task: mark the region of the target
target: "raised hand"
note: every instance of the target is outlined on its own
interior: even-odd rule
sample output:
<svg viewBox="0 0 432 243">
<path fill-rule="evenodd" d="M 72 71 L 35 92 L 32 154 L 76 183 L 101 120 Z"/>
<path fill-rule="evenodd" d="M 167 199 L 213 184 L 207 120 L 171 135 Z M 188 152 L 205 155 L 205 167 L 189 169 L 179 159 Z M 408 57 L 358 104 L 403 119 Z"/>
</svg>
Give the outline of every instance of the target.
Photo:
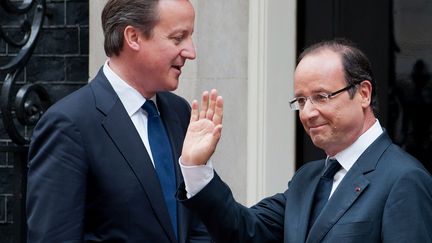
<svg viewBox="0 0 432 243">
<path fill-rule="evenodd" d="M 221 136 L 223 111 L 223 98 L 217 95 L 217 90 L 213 89 L 210 92 L 206 91 L 202 93 L 201 109 L 200 111 L 198 103 L 195 99 L 192 103 L 192 107 L 190 123 L 184 140 L 182 154 L 182 164 L 190 166 L 193 165 L 203 165 L 208 161 L 214 152 L 217 144 Z"/>
</svg>

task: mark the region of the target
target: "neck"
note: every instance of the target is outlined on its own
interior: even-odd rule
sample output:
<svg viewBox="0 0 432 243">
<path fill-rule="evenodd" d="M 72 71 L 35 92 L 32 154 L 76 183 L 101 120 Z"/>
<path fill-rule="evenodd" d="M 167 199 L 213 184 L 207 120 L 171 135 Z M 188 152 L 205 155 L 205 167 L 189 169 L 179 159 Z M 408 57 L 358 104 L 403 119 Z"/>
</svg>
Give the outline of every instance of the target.
<svg viewBox="0 0 432 243">
<path fill-rule="evenodd" d="M 362 132 L 360 133 L 362 134 L 364 133 L 374 125 L 376 121 L 376 118 L 372 111 L 372 110 L 369 106 L 369 108 L 366 112 L 365 116 L 365 120 Z"/>
<path fill-rule="evenodd" d="M 364 115 L 364 119 L 362 127 L 358 129 L 357 133 L 353 134 L 350 140 L 349 138 L 350 142 L 346 143 L 345 146 L 337 148 L 333 148 L 332 150 L 325 150 L 325 152 L 329 157 L 334 156 L 340 152 L 344 150 L 350 146 L 362 135 L 367 131 L 375 124 L 376 120 L 376 118 L 373 113 L 371 109 L 369 109 L 370 107 L 365 111 Z"/>
</svg>

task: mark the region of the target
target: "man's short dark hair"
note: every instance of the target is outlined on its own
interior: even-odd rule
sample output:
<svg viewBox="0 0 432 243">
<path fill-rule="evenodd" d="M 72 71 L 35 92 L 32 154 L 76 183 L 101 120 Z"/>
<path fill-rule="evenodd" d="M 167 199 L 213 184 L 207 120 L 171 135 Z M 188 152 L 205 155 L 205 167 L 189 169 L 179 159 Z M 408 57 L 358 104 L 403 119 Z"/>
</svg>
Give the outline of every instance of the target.
<svg viewBox="0 0 432 243">
<path fill-rule="evenodd" d="M 105 53 L 109 57 L 115 55 L 119 55 L 122 49 L 124 40 L 123 35 L 124 29 L 129 25 L 137 28 L 142 31 L 142 32 L 146 38 L 150 38 L 153 33 L 153 29 L 159 19 L 158 12 L 158 6 L 159 0 L 109 0 L 103 10 L 101 17 L 103 30 L 105 39 L 104 44 Z"/>
<path fill-rule="evenodd" d="M 307 48 L 300 54 L 298 59 L 298 63 L 306 56 L 311 54 L 315 54 L 325 50 L 329 50 L 334 52 L 340 54 L 342 59 L 342 63 L 347 84 L 355 84 L 360 82 L 366 80 L 370 81 L 372 85 L 371 106 L 375 115 L 378 110 L 376 90 L 376 85 L 374 80 L 370 62 L 366 55 L 352 42 L 346 39 L 338 39 L 323 41 L 312 45 Z M 348 91 L 352 99 L 354 95 L 357 87 L 357 86 L 352 89 Z"/>
</svg>

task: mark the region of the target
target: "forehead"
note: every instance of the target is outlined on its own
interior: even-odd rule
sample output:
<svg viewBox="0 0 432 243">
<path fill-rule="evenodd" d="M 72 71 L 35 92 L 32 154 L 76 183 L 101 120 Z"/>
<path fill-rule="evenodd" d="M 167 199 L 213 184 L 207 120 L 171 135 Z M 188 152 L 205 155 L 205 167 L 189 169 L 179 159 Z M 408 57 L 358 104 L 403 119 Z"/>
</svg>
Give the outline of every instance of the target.
<svg viewBox="0 0 432 243">
<path fill-rule="evenodd" d="M 187 0 L 160 0 L 157 6 L 160 19 L 163 20 L 169 18 L 175 17 L 176 18 L 185 18 L 187 19 L 196 17 L 195 16 L 195 12 L 193 7 L 191 3 Z"/>
<path fill-rule="evenodd" d="M 169 35 L 175 33 L 185 33 L 192 34 L 194 30 L 194 26 L 195 14 L 194 9 L 191 3 L 187 0 L 160 0 L 158 4 L 158 10 L 159 20 L 155 27 L 155 31 L 162 31 L 165 35 Z"/>
<path fill-rule="evenodd" d="M 306 55 L 299 63 L 296 68 L 294 76 L 294 91 L 296 95 L 303 95 L 315 92 L 328 91 L 334 91 L 333 88 L 339 88 L 345 84 L 346 84 L 342 62 L 340 54 L 330 50 L 324 50 Z"/>
</svg>

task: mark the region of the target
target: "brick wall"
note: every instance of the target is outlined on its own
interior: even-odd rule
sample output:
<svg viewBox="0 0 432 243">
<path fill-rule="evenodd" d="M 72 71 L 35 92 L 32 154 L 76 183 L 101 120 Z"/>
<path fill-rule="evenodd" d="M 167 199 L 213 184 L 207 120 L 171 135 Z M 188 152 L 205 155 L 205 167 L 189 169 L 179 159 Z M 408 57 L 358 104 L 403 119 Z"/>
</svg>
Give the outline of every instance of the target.
<svg viewBox="0 0 432 243">
<path fill-rule="evenodd" d="M 32 56 L 24 69 L 16 80 L 15 84 L 17 89 L 26 83 L 38 83 L 43 85 L 48 92 L 52 101 L 56 101 L 87 83 L 88 79 L 88 45 L 89 31 L 88 20 L 89 13 L 88 0 L 46 0 L 47 12 L 37 45 Z M 25 242 L 25 220 L 24 209 L 26 162 L 26 148 L 17 148 L 10 140 L 0 119 L 0 243 Z M 0 7 L 0 23 L 12 37 L 20 36 L 20 21 L 25 17 L 19 17 L 7 14 Z M 0 39 L 0 66 L 6 63 L 17 54 L 18 49 L 7 44 L 4 40 Z M 31 128 L 20 127 L 22 134 L 31 135 Z M 5 73 L 0 73 L 0 84 L 2 85 L 6 75 Z"/>
</svg>

